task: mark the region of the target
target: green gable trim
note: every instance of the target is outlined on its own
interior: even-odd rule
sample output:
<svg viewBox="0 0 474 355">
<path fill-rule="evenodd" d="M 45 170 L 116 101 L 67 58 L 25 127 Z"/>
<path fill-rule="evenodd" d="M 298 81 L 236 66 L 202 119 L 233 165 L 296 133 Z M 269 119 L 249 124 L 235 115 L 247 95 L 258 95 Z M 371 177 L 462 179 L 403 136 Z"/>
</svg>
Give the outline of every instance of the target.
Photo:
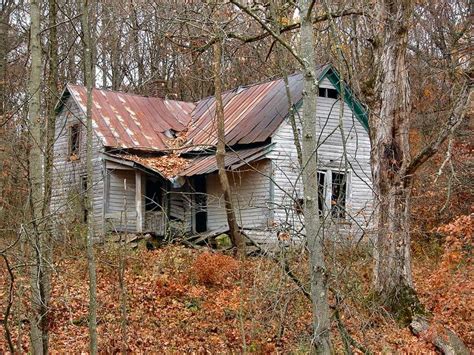
<svg viewBox="0 0 474 355">
<path fill-rule="evenodd" d="M 346 104 L 350 107 L 356 116 L 359 121 L 368 133 L 369 129 L 368 118 L 368 114 L 365 108 L 361 103 L 354 95 L 346 83 L 343 83 L 344 93 L 344 100 Z M 341 96 L 341 83 L 339 75 L 333 68 L 329 67 L 323 72 L 318 81 L 324 80 L 322 79 L 327 78 L 335 88 Z"/>
<path fill-rule="evenodd" d="M 368 116 L 368 112 L 359 100 L 355 96 L 350 89 L 346 83 L 343 83 L 344 91 L 344 99 L 345 103 L 349 106 L 354 113 L 357 119 L 362 125 L 367 132 L 369 132 Z M 328 79 L 341 96 L 341 90 L 340 79 L 339 75 L 335 69 L 329 65 L 321 72 L 321 73 L 318 79 L 319 82 L 325 78 L 329 78 Z M 302 99 L 293 106 L 298 110 L 302 107 Z"/>
</svg>

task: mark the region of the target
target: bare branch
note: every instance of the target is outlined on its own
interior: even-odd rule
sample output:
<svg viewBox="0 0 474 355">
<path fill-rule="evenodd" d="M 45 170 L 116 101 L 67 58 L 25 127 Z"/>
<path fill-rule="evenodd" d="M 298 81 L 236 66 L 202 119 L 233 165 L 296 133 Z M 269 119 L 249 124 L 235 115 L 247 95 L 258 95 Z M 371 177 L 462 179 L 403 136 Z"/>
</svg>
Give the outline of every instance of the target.
<svg viewBox="0 0 474 355">
<path fill-rule="evenodd" d="M 458 97 L 457 103 L 455 104 L 452 112 L 446 124 L 439 133 L 437 138 L 420 151 L 407 167 L 405 175 L 406 177 L 413 175 L 419 167 L 435 154 L 439 151 L 440 147 L 449 136 L 462 122 L 465 116 L 467 106 L 471 100 L 472 91 L 469 85 L 466 84 L 461 91 Z"/>
<path fill-rule="evenodd" d="M 304 67 L 306 66 L 304 61 L 300 57 L 291 46 L 267 24 L 261 19 L 250 9 L 244 5 L 240 4 L 237 0 L 230 0 L 230 2 L 238 7 L 247 14 L 258 22 L 262 27 L 266 31 L 274 38 L 284 46 L 297 61 Z"/>
</svg>

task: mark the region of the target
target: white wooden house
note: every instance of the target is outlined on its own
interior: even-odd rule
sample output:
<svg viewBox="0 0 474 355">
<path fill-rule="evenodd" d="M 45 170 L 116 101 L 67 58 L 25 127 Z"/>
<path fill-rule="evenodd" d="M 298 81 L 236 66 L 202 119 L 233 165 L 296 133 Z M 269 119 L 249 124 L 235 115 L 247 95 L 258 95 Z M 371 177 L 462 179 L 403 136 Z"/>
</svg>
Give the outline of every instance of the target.
<svg viewBox="0 0 474 355">
<path fill-rule="evenodd" d="M 213 96 L 191 103 L 93 89 L 94 168 L 93 187 L 85 185 L 85 129 L 86 91 L 84 87 L 68 85 L 57 108 L 53 195 L 53 207 L 62 218 L 58 218 L 58 227 L 70 227 L 84 218 L 82 199 L 84 189 L 93 188 L 94 221 L 97 235 L 103 235 L 112 231 L 153 232 L 162 235 L 170 225 L 184 233 L 200 233 L 225 229 L 227 225 L 222 193 L 218 179 L 214 153 L 217 140 Z M 284 231 L 297 239 L 304 230 L 301 210 L 302 184 L 293 131 L 289 118 L 289 106 L 283 79 L 233 89 L 224 93 L 227 156 L 226 163 L 232 185 L 233 199 L 239 226 L 257 242 L 275 241 L 278 232 Z M 318 170 L 315 174 L 320 190 L 320 213 L 329 234 L 342 229 L 345 235 L 360 235 L 362 230 L 370 225 L 373 199 L 370 168 L 370 148 L 367 114 L 362 104 L 356 99 L 347 85 L 340 83 L 338 74 L 330 65 L 318 70 L 320 94 L 317 100 Z M 302 75 L 296 73 L 288 79 L 298 127 L 302 95 Z"/>
</svg>

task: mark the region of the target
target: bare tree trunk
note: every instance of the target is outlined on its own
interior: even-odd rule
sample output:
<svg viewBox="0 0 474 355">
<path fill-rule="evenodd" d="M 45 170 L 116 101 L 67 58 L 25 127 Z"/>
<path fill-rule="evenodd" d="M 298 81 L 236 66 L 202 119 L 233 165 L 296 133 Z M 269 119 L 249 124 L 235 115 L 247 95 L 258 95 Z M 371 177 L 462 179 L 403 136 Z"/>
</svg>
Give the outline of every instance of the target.
<svg viewBox="0 0 474 355">
<path fill-rule="evenodd" d="M 92 155 L 93 151 L 92 108 L 93 70 L 91 42 L 91 36 L 89 26 L 89 4 L 88 0 L 83 0 L 82 7 L 83 12 L 82 19 L 82 30 L 84 50 L 84 72 L 85 84 L 87 89 L 86 120 L 86 160 L 87 182 L 86 200 L 87 218 L 87 254 L 89 278 L 89 322 L 90 354 L 97 354 L 98 350 L 97 333 L 97 283 L 95 257 L 93 248 L 94 234 L 94 217 L 92 199 L 93 201 L 93 168 Z"/>
<path fill-rule="evenodd" d="M 221 67 L 222 53 L 222 41 L 217 41 L 213 46 L 214 54 L 214 75 L 215 97 L 216 110 L 217 132 L 217 136 L 218 140 L 217 144 L 216 159 L 220 183 L 223 190 L 225 203 L 226 214 L 230 232 L 230 237 L 233 244 L 236 248 L 237 255 L 241 257 L 245 256 L 245 241 L 239 230 L 232 202 L 231 190 L 227 174 L 225 170 L 225 133 L 224 110 L 222 99 Z"/>
<path fill-rule="evenodd" d="M 409 120 L 411 112 L 410 92 L 406 59 L 406 53 L 408 34 L 412 13 L 412 0 L 396 2 L 381 0 L 378 5 L 378 11 L 383 28 L 383 41 L 380 49 L 380 58 L 377 84 L 380 95 L 380 107 L 370 119 L 372 150 L 372 172 L 375 192 L 377 197 L 375 216 L 376 237 L 374 278 L 375 288 L 384 303 L 398 314 L 403 322 L 410 321 L 413 307 L 419 303 L 413 288 L 411 265 L 409 222 L 410 210 L 409 204 L 412 184 L 412 176 L 406 176 L 407 168 L 411 160 L 409 144 Z"/>
<path fill-rule="evenodd" d="M 323 251 L 323 239 L 319 230 L 320 224 L 318 206 L 317 165 L 316 111 L 317 105 L 318 85 L 315 70 L 315 56 L 313 27 L 311 21 L 311 8 L 313 4 L 311 0 L 299 0 L 301 24 L 300 39 L 301 43 L 300 56 L 305 65 L 303 69 L 304 79 L 302 115 L 302 150 L 303 168 L 302 177 L 304 192 L 304 212 L 305 224 L 310 260 L 311 292 L 313 320 L 313 348 L 316 353 L 325 354 L 330 354 L 332 350 L 330 335 L 330 313 L 328 301 L 327 271 Z"/>
<path fill-rule="evenodd" d="M 412 285 L 407 247 L 409 243 L 408 234 L 404 233 L 406 224 L 399 216 L 404 216 L 408 194 L 401 172 L 405 169 L 410 157 L 408 141 L 408 126 L 410 110 L 410 91 L 408 81 L 408 72 L 406 64 L 406 50 L 408 34 L 408 28 L 411 12 L 410 0 L 406 0 L 396 3 L 383 0 L 379 5 L 380 17 L 384 24 L 384 42 L 381 47 L 380 68 L 378 83 L 380 87 L 380 108 L 378 113 L 371 116 L 372 159 L 374 186 L 378 197 L 376 226 L 377 230 L 375 280 L 376 287 L 379 292 L 390 291 L 398 285 Z"/>
<path fill-rule="evenodd" d="M 45 264 L 44 255 L 45 243 L 43 229 L 42 211 L 43 193 L 43 186 L 41 142 L 41 114 L 40 110 L 41 70 L 41 48 L 39 35 L 40 29 L 40 1 L 32 0 L 30 10 L 31 25 L 30 32 L 30 46 L 31 68 L 29 84 L 29 129 L 30 137 L 29 166 L 29 185 L 30 189 L 29 204 L 31 223 L 31 229 L 29 234 L 33 259 L 33 265 L 31 269 L 32 305 L 33 312 L 31 322 L 30 336 L 32 351 L 36 354 L 47 353 L 48 349 L 47 323 L 46 319 L 48 308 L 46 293 L 48 288 L 45 278 Z"/>
<path fill-rule="evenodd" d="M 128 180 L 124 179 L 124 183 L 123 210 L 125 231 L 125 235 L 120 234 L 119 259 L 119 279 L 120 299 L 121 317 L 120 321 L 121 325 L 121 353 L 125 355 L 127 352 L 127 345 L 128 341 L 127 334 L 127 293 L 125 281 L 126 261 L 126 253 L 128 233 L 128 218 L 127 211 L 128 207 L 126 193 L 127 195 L 127 181 Z"/>
<path fill-rule="evenodd" d="M 5 167 L 6 154 L 3 148 L 3 144 L 6 142 L 5 136 L 5 128 L 7 108 L 7 96 L 6 92 L 7 86 L 6 87 L 7 77 L 7 55 L 9 51 L 8 36 L 8 32 L 13 2 L 11 1 L 5 1 L 2 8 L 0 10 L 0 171 L 4 171 Z M 4 219 L 4 208 L 3 203 L 0 203 L 0 224 Z M 4 184 L 4 179 L 0 177 L 0 196 L 3 196 Z"/>
</svg>

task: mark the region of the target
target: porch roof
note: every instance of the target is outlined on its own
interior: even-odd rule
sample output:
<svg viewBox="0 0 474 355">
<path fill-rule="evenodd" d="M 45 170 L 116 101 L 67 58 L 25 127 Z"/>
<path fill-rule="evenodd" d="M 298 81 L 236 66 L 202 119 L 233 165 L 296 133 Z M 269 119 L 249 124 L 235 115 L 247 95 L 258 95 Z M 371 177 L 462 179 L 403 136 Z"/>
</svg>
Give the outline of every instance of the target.
<svg viewBox="0 0 474 355">
<path fill-rule="evenodd" d="M 177 176 L 188 177 L 212 173 L 218 170 L 215 155 L 205 155 L 192 158 L 184 158 L 176 155 L 154 156 L 141 156 L 133 154 L 120 154 L 104 153 L 106 156 L 133 168 L 140 168 L 150 170 L 171 181 Z M 262 159 L 271 151 L 273 144 L 269 145 L 233 151 L 226 152 L 225 161 L 225 166 L 227 170 L 235 170 L 249 163 Z"/>
<path fill-rule="evenodd" d="M 273 144 L 269 145 L 246 149 L 226 152 L 225 159 L 225 164 L 226 170 L 235 170 L 252 162 L 263 159 L 272 149 Z M 178 174 L 180 176 L 186 176 L 188 177 L 198 175 L 208 174 L 217 171 L 218 169 L 215 155 L 207 155 L 205 156 L 197 157 L 192 160 L 189 165 Z"/>
</svg>

